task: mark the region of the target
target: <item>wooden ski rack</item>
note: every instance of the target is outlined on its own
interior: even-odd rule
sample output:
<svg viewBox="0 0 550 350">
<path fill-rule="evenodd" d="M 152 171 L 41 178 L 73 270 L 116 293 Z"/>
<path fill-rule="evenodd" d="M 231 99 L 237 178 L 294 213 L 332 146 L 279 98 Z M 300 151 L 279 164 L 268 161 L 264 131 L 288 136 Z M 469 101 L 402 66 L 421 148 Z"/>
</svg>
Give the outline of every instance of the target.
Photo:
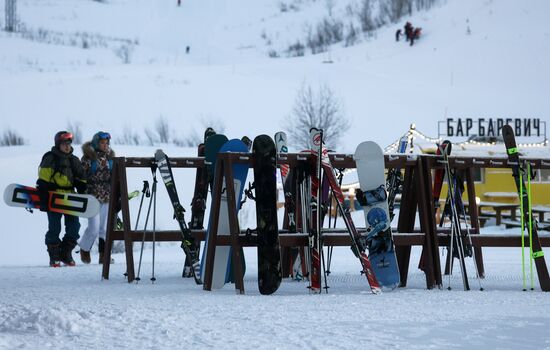
<svg viewBox="0 0 550 350">
<path fill-rule="evenodd" d="M 399 167 L 404 171 L 402 196 L 396 231 L 393 235 L 400 271 L 402 287 L 406 286 L 412 245 L 422 246 L 424 258 L 421 267 L 424 272 L 428 289 L 442 286 L 442 276 L 439 247 L 447 245 L 449 240 L 449 229 L 440 229 L 436 227 L 434 202 L 432 194 L 432 169 L 442 167 L 442 158 L 434 155 L 413 155 L 391 154 L 385 156 L 385 168 Z M 151 168 L 154 158 L 118 157 L 114 161 L 109 212 L 105 250 L 105 261 L 110 261 L 112 242 L 124 239 L 128 282 L 132 282 L 135 278 L 132 244 L 143 239 L 143 231 L 132 231 L 130 224 L 126 168 Z M 471 223 L 472 242 L 475 250 L 476 262 L 480 275 L 485 276 L 481 247 L 521 247 L 520 235 L 479 235 L 480 230 L 474 183 L 474 169 L 479 168 L 510 168 L 507 158 L 449 156 L 449 164 L 451 168 L 464 171 Z M 218 232 L 218 220 L 212 220 L 210 224 L 211 232 L 206 248 L 207 258 L 203 279 L 203 289 L 211 290 L 215 247 L 231 245 L 233 268 L 235 275 L 235 289 L 240 294 L 244 293 L 243 273 L 241 263 L 241 247 L 256 247 L 256 236 L 248 234 L 240 229 L 235 201 L 237 196 L 233 186 L 227 186 L 227 196 L 230 232 Z M 236 163 L 247 164 L 253 168 L 253 155 L 249 153 L 219 153 L 217 159 L 213 187 L 213 196 L 210 206 L 213 217 L 219 218 L 222 183 L 224 177 L 227 184 L 233 184 L 232 165 Z M 323 229 L 323 246 L 350 246 L 350 239 L 346 229 Z M 279 239 L 281 247 L 308 246 L 307 233 L 290 233 L 281 229 Z M 289 164 L 291 169 L 311 160 L 313 155 L 289 153 L 278 156 L 277 164 Z M 205 167 L 204 158 L 200 157 L 170 159 L 172 168 L 192 168 Z M 351 169 L 356 167 L 352 155 L 346 154 L 329 154 L 334 169 Z M 180 230 L 156 231 L 156 241 L 181 241 Z M 121 198 L 123 231 L 115 231 L 117 198 Z M 542 169 L 550 169 L 549 160 L 527 159 L 533 168 Z M 197 240 L 205 240 L 205 230 L 191 230 Z M 539 235 L 542 246 L 550 246 L 550 236 Z M 103 264 L 103 279 L 109 279 L 109 264 Z M 145 241 L 152 241 L 152 232 L 146 232 Z M 416 212 L 418 212 L 420 228 L 415 228 Z M 189 198 L 180 198 L 185 202 Z"/>
</svg>

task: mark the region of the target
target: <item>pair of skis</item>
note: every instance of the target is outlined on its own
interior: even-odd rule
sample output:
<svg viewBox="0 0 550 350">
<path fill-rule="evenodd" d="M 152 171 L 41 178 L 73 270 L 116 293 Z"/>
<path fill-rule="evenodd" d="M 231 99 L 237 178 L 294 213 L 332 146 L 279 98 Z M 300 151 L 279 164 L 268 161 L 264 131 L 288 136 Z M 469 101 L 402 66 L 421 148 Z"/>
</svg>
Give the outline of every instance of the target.
<svg viewBox="0 0 550 350">
<path fill-rule="evenodd" d="M 512 173 L 520 201 L 521 219 L 523 232 L 526 226 L 529 233 L 530 247 L 530 258 L 534 261 L 536 268 L 540 286 L 543 292 L 550 291 L 550 278 L 538 234 L 537 222 L 533 217 L 531 207 L 531 202 L 528 189 L 525 185 L 525 178 L 531 177 L 530 164 L 525 165 L 520 162 L 519 153 L 513 128 L 509 125 L 505 125 L 502 129 L 502 133 L 509 162 L 512 169 Z"/>
<path fill-rule="evenodd" d="M 476 276 L 479 283 L 480 290 L 482 290 L 480 274 L 475 263 L 475 251 L 472 244 L 470 228 L 462 199 L 462 195 L 464 191 L 463 180 L 462 176 L 449 166 L 449 158 L 452 148 L 450 141 L 445 140 L 442 144 L 438 146 L 437 154 L 444 158 L 439 161 L 443 164 L 443 168 L 436 169 L 435 176 L 433 193 L 435 204 L 435 208 L 439 208 L 439 197 L 444 179 L 447 179 L 448 190 L 446 200 L 440 222 L 440 227 L 442 226 L 446 217 L 450 217 L 451 229 L 448 252 L 448 270 L 449 282 L 448 289 L 451 290 L 451 277 L 455 258 L 458 258 L 464 290 L 470 290 L 465 261 L 465 257 L 473 257 L 476 270 Z"/>
</svg>

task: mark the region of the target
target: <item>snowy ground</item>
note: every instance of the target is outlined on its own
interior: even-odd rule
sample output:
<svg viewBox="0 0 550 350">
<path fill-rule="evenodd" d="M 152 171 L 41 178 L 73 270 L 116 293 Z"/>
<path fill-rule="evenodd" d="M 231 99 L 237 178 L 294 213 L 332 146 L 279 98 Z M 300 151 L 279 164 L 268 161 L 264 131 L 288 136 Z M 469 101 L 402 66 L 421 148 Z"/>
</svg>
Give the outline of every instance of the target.
<svg viewBox="0 0 550 350">
<path fill-rule="evenodd" d="M 190 279 L 181 279 L 181 251 L 176 245 L 164 245 L 157 251 L 156 284 L 150 284 L 150 250 L 146 252 L 140 284 L 127 284 L 123 278 L 124 264 L 117 263 L 112 266 L 110 280 L 101 281 L 99 265 L 54 269 L 33 265 L 0 268 L 0 348 L 56 348 L 67 349 L 79 346 L 90 348 L 165 348 L 174 347 L 268 349 L 302 348 L 307 349 L 355 349 L 359 346 L 394 349 L 455 348 L 550 349 L 550 337 L 548 333 L 550 298 L 538 290 L 534 292 L 521 292 L 521 276 L 518 270 L 518 249 L 488 249 L 484 251 L 488 278 L 482 281 L 485 292 L 476 291 L 477 281 L 470 281 L 474 290 L 467 292 L 461 291 L 459 278 L 453 278 L 453 290 L 426 290 L 423 274 L 412 270 L 408 287 L 374 297 L 368 290 L 366 279 L 357 273 L 358 263 L 347 248 L 336 249 L 328 294 L 308 295 L 305 283 L 285 280 L 277 293 L 271 296 L 258 295 L 254 251 L 247 248 L 246 296 L 236 295 L 232 285 L 216 292 L 205 292 Z M 418 262 L 418 250 L 414 250 L 411 266 Z M 119 255 L 114 257 L 119 263 L 124 258 Z"/>
<path fill-rule="evenodd" d="M 416 267 L 420 251 L 414 248 L 407 287 L 377 296 L 371 295 L 365 277 L 358 275 L 359 263 L 348 248 L 336 248 L 329 278 L 329 294 L 309 295 L 305 282 L 285 281 L 273 296 L 261 296 L 257 289 L 256 250 L 246 247 L 245 296 L 236 295 L 233 284 L 214 292 L 205 292 L 190 279 L 181 279 L 183 253 L 176 243 L 164 243 L 156 248 L 155 285 L 150 284 L 152 252 L 150 246 L 145 251 L 140 284 L 127 284 L 123 276 L 125 266 L 123 254 L 116 254 L 109 280 L 101 280 L 101 267 L 95 264 L 55 269 L 46 267 L 47 255 L 42 241 L 47 219 L 41 212 L 30 214 L 21 209 L 1 206 L 3 242 L 0 250 L 0 348 L 72 348 L 76 345 L 94 348 L 163 348 L 186 345 L 199 347 L 286 349 L 290 347 L 311 349 L 340 348 L 356 349 L 358 345 L 399 349 L 436 347 L 467 348 L 550 348 L 550 337 L 546 331 L 550 321 L 550 298 L 536 286 L 534 292 L 522 292 L 521 249 L 505 248 L 484 249 L 486 276 L 481 282 L 485 290 L 480 293 L 472 262 L 467 261 L 472 291 L 463 292 L 457 269 L 451 281 L 452 291 L 445 290 L 450 281 L 445 277 L 443 290 L 426 290 L 424 276 Z M 38 151 L 34 146 L 8 148 L 0 159 L 2 166 L 15 159 L 19 165 L 13 173 L 1 175 L 4 183 L 20 180 L 24 183 L 33 183 Z M 158 229 L 177 229 L 162 185 L 158 194 Z M 142 180 L 151 180 L 148 171 L 132 171 L 129 189 L 139 188 Z M 153 154 L 154 147 L 137 148 L 120 146 L 116 149 L 127 154 Z M 242 227 L 254 227 L 255 216 L 246 205 L 241 220 Z M 195 172 L 180 170 L 175 173 L 177 183 L 191 183 Z M 517 233 L 490 225 L 483 233 Z M 191 197 L 191 189 L 180 185 L 181 197 Z M 358 227 L 364 225 L 361 213 L 354 213 Z M 132 202 L 132 216 L 135 221 L 137 203 Z M 91 261 L 98 261 L 95 247 Z M 139 243 L 134 254 L 137 266 Z M 177 149 L 165 147 L 168 155 Z"/>
</svg>

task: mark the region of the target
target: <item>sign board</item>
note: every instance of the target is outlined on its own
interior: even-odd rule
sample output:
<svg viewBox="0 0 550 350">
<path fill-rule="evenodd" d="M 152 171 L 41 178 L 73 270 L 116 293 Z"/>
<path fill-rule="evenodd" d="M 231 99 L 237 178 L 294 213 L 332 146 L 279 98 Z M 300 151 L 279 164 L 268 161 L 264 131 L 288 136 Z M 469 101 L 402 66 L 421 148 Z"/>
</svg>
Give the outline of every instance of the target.
<svg viewBox="0 0 550 350">
<path fill-rule="evenodd" d="M 507 124 L 512 126 L 517 137 L 534 137 L 546 139 L 546 122 L 536 118 L 449 118 L 438 122 L 438 137 L 469 137 L 473 136 L 484 137 L 496 137 L 501 136 L 501 127 Z"/>
</svg>

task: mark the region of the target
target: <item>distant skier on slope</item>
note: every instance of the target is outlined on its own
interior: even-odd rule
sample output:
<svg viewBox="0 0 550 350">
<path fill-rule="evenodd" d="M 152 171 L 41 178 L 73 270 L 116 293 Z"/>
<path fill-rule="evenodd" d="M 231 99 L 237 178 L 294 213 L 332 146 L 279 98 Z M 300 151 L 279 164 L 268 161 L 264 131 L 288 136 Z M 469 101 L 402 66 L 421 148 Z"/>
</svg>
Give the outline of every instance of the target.
<svg viewBox="0 0 550 350">
<path fill-rule="evenodd" d="M 407 41 L 409 41 L 412 35 L 413 27 L 411 23 L 407 21 L 404 27 L 405 35 Z"/>
<path fill-rule="evenodd" d="M 115 155 L 114 151 L 110 147 L 110 142 L 111 136 L 108 132 L 99 131 L 93 136 L 92 141 L 84 143 L 82 146 L 83 156 L 81 160 L 83 168 L 87 177 L 87 189 L 86 193 L 95 196 L 100 203 L 100 209 L 97 215 L 88 219 L 88 226 L 83 235 L 80 241 L 80 256 L 83 263 L 88 264 L 91 262 L 90 251 L 97 237 L 99 236 L 99 242 L 98 246 L 99 254 L 99 264 L 103 264 L 105 241 L 109 204 L 111 176 L 113 159 Z"/>
<path fill-rule="evenodd" d="M 400 37 L 402 33 L 401 29 L 398 29 L 395 34 L 395 40 L 398 42 L 400 39 Z"/>
<path fill-rule="evenodd" d="M 73 136 L 70 132 L 65 131 L 61 131 L 55 134 L 54 141 L 55 145 L 47 152 L 43 156 L 39 167 L 37 185 L 40 195 L 40 199 L 43 204 L 40 208 L 47 208 L 48 198 L 48 191 L 69 192 L 74 193 L 75 186 L 78 192 L 83 194 L 86 189 L 86 184 L 84 171 L 78 158 L 72 154 L 73 150 L 72 144 Z M 50 259 L 50 266 L 55 267 L 59 267 L 61 262 L 67 265 L 71 266 L 75 265 L 71 252 L 77 244 L 80 226 L 79 219 L 75 216 L 47 211 L 48 223 L 48 230 L 45 236 L 45 242 Z M 63 215 L 65 219 L 65 233 L 62 242 L 59 237 L 61 230 L 61 219 Z"/>
</svg>

